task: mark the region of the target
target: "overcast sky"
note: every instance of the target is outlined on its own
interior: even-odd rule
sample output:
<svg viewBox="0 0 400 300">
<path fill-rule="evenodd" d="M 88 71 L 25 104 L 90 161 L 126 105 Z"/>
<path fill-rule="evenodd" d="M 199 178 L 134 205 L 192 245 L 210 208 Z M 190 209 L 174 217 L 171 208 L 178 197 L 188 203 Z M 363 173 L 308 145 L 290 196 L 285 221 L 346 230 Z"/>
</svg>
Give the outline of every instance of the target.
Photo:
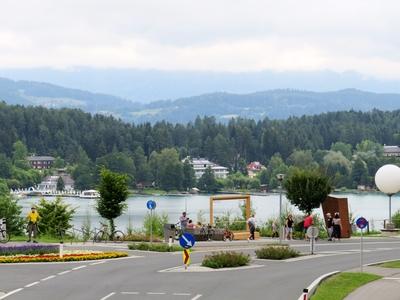
<svg viewBox="0 0 400 300">
<path fill-rule="evenodd" d="M 20 68 L 43 67 L 70 69 L 81 66 L 99 68 L 130 68 L 168 70 L 229 71 L 238 72 L 267 70 L 280 71 L 306 71 L 329 70 L 338 72 L 353 71 L 382 79 L 400 79 L 400 2 L 384 0 L 311 1 L 211 0 L 106 0 L 1 0 L 0 19 L 0 68 Z"/>
</svg>

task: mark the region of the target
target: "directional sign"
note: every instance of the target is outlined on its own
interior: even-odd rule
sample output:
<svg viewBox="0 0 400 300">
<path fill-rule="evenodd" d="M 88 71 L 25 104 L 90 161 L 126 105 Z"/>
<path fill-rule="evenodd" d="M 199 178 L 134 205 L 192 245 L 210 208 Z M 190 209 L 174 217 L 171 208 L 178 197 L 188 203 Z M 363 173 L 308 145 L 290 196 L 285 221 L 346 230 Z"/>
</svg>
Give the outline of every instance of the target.
<svg viewBox="0 0 400 300">
<path fill-rule="evenodd" d="M 183 262 L 185 266 L 186 264 L 186 266 L 190 264 L 190 250 L 188 249 L 184 249 L 183 252 Z"/>
<path fill-rule="evenodd" d="M 154 210 L 156 207 L 156 202 L 154 200 L 150 200 L 146 202 L 148 203 L 146 204 L 148 209 L 150 210 Z"/>
<path fill-rule="evenodd" d="M 194 236 L 188 233 L 183 233 L 179 239 L 179 242 L 182 247 L 186 249 L 188 249 L 194 246 L 195 242 Z"/>
<path fill-rule="evenodd" d="M 363 229 L 366 227 L 367 227 L 368 223 L 368 221 L 363 217 L 361 217 L 356 220 L 356 224 L 358 228 Z"/>
<path fill-rule="evenodd" d="M 314 238 L 318 237 L 319 231 L 319 229 L 317 227 L 311 226 L 307 229 L 307 232 L 306 233 L 309 238 Z"/>
</svg>

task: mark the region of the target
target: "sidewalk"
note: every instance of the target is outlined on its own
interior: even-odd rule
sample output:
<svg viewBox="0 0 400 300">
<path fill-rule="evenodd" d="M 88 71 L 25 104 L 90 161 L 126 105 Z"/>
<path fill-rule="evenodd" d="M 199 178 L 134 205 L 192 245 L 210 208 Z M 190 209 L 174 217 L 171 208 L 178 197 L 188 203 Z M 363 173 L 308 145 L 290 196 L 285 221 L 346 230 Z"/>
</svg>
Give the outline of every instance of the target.
<svg viewBox="0 0 400 300">
<path fill-rule="evenodd" d="M 374 281 L 363 286 L 359 288 L 346 297 L 345 300 L 356 300 L 373 299 L 396 300 L 400 300 L 399 290 L 400 292 L 400 269 L 392 268 L 386 268 L 374 266 L 364 266 L 364 272 L 369 273 L 376 274 L 384 277 L 379 280 Z M 350 271 L 359 272 L 359 269 L 350 270 Z"/>
</svg>

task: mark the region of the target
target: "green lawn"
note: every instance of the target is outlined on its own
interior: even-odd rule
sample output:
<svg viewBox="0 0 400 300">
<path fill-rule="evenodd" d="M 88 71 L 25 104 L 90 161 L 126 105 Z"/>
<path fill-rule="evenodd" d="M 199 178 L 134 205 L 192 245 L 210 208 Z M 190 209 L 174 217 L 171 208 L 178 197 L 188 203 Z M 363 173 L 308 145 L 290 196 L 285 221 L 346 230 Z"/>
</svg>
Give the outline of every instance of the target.
<svg viewBox="0 0 400 300">
<path fill-rule="evenodd" d="M 400 268 L 400 260 L 396 260 L 398 261 L 394 261 L 383 263 L 376 266 L 378 266 L 388 268 Z"/>
<path fill-rule="evenodd" d="M 44 235 L 40 235 L 36 240 L 39 242 L 44 243 L 58 243 L 60 242 L 60 238 L 58 238 L 51 236 Z M 11 236 L 10 242 L 26 242 L 28 238 L 27 236 Z M 70 242 L 71 240 L 70 238 L 66 238 L 65 237 L 64 242 Z M 74 240 L 74 242 L 77 242 L 79 240 Z"/>
<path fill-rule="evenodd" d="M 317 289 L 315 294 L 310 298 L 313 300 L 342 300 L 349 294 L 357 288 L 370 282 L 381 278 L 382 277 L 377 275 L 366 273 L 354 273 L 346 272 L 335 275 L 323 282 Z"/>
</svg>

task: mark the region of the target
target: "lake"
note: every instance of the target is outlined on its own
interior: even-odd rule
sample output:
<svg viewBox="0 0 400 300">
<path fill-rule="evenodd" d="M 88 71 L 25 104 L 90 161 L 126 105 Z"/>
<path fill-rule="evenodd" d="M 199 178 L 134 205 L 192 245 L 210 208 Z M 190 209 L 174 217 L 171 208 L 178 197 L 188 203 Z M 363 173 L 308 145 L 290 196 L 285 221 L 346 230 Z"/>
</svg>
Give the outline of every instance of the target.
<svg viewBox="0 0 400 300">
<path fill-rule="evenodd" d="M 203 216 L 208 222 L 209 216 L 209 195 L 162 196 L 130 196 L 127 200 L 128 208 L 125 214 L 116 219 L 116 226 L 125 232 L 130 218 L 133 228 L 142 228 L 144 218 L 148 211 L 145 203 L 150 199 L 157 201 L 156 213 L 167 213 L 171 223 L 176 223 L 185 206 L 185 199 L 187 202 L 188 212 L 188 216 L 196 222 L 199 211 L 204 212 Z M 378 229 L 382 228 L 383 220 L 388 218 L 388 196 L 378 193 L 336 193 L 331 196 L 344 197 L 348 197 L 349 209 L 355 216 L 362 216 L 371 221 L 371 227 Z M 267 194 L 251 196 L 252 207 L 255 209 L 257 222 L 263 222 L 272 217 L 277 217 L 279 213 L 279 194 Z M 94 207 L 96 201 L 92 199 L 72 198 L 63 198 L 65 202 L 77 209 L 73 221 L 75 227 L 80 228 L 83 221 L 89 216 L 93 227 L 97 227 L 101 219 Z M 218 216 L 230 211 L 232 216 L 236 215 L 240 215 L 239 201 L 217 201 L 214 205 L 214 215 Z M 23 206 L 23 216 L 27 214 L 31 206 L 35 204 L 39 201 L 39 197 L 30 197 L 19 200 L 19 204 Z M 400 196 L 392 196 L 392 213 L 400 209 Z M 283 207 L 290 209 L 294 212 L 299 212 L 289 203 L 283 194 Z M 315 210 L 321 215 L 321 209 Z M 46 199 L 52 199 L 52 197 L 46 197 Z"/>
</svg>

